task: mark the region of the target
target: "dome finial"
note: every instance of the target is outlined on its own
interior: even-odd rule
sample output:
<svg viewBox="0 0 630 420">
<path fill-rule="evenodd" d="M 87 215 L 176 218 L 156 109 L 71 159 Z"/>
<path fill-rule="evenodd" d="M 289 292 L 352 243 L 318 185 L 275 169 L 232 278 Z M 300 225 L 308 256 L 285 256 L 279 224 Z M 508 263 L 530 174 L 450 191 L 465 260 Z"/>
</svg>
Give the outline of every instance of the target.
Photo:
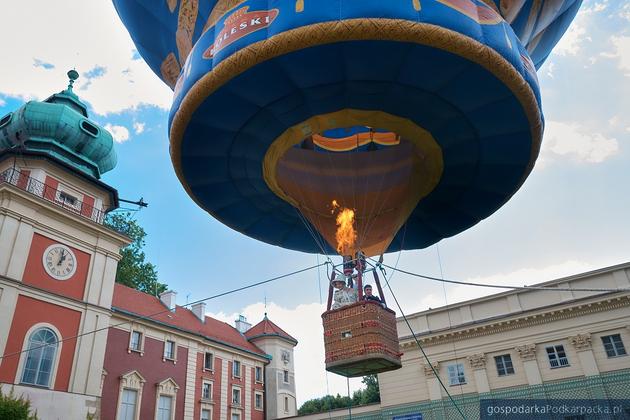
<svg viewBox="0 0 630 420">
<path fill-rule="evenodd" d="M 79 73 L 74 69 L 71 70 L 66 73 L 69 79 L 68 90 L 72 90 L 73 85 L 75 81 L 79 78 Z"/>
</svg>

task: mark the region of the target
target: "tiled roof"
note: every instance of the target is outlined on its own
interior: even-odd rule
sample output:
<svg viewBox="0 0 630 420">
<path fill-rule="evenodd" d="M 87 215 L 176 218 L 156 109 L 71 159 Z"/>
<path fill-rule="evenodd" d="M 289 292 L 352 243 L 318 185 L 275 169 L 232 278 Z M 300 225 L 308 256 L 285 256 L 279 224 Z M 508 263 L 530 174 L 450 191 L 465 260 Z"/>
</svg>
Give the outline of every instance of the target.
<svg viewBox="0 0 630 420">
<path fill-rule="evenodd" d="M 147 322 L 154 321 L 187 332 L 200 335 L 210 340 L 263 356 L 266 356 L 264 352 L 245 338 L 238 330 L 226 323 L 206 316 L 203 324 L 189 309 L 179 306 L 172 312 L 164 312 L 167 308 L 158 298 L 117 283 L 116 282 L 113 297 L 112 310 L 140 316 L 150 316 Z M 161 312 L 159 315 L 152 315 Z"/>
<path fill-rule="evenodd" d="M 297 340 L 274 323 L 265 316 L 264 319 L 260 322 L 248 330 L 245 335 L 249 340 L 260 337 L 265 336 L 278 336 L 282 338 L 286 339 L 297 344 Z"/>
</svg>

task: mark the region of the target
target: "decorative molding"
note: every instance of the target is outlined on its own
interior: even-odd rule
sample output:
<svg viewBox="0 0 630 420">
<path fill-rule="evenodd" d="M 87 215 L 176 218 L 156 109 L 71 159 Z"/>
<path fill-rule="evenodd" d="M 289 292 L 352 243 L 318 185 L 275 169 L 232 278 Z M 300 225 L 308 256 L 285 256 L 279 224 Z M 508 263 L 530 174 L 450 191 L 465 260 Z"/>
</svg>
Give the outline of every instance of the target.
<svg viewBox="0 0 630 420">
<path fill-rule="evenodd" d="M 515 347 L 515 351 L 516 350 L 523 361 L 535 360 L 536 358 L 536 345 L 534 344 L 526 344 L 519 346 Z"/>
<path fill-rule="evenodd" d="M 491 322 L 485 325 L 475 324 L 475 326 L 467 327 L 457 330 L 451 330 L 424 337 L 417 337 L 420 341 L 422 345 L 435 345 L 452 343 L 453 341 L 457 341 L 494 334 L 498 334 L 517 329 L 546 324 L 552 322 L 574 318 L 590 314 L 602 312 L 621 308 L 630 307 L 630 294 L 621 296 L 613 297 L 594 302 L 583 303 L 575 306 L 561 308 L 556 310 L 524 316 L 517 318 Z M 400 344 L 402 350 L 410 350 L 418 347 L 416 342 L 408 337 L 402 337 L 406 342 Z"/>
<path fill-rule="evenodd" d="M 471 367 L 472 368 L 476 370 L 481 369 L 485 369 L 486 365 L 486 358 L 485 354 L 481 353 L 479 353 L 468 356 L 467 359 Z"/>
<path fill-rule="evenodd" d="M 425 364 L 424 367 L 424 372 L 425 376 L 429 378 L 437 376 L 435 374 L 435 372 L 439 373 L 439 369 L 440 367 L 439 362 L 433 362 L 429 365 L 430 364 Z"/>
<path fill-rule="evenodd" d="M 120 377 L 121 381 L 121 388 L 127 388 L 139 390 L 142 390 L 143 386 L 146 381 L 142 375 L 138 371 L 134 370 L 125 374 Z"/>
<path fill-rule="evenodd" d="M 179 389 L 179 385 L 178 387 L 177 383 L 170 377 L 155 385 L 157 386 L 158 394 L 170 395 L 172 396 L 176 395 L 176 394 Z"/>
<path fill-rule="evenodd" d="M 570 343 L 575 347 L 575 349 L 579 351 L 588 350 L 592 348 L 592 339 L 590 333 L 581 333 L 574 336 L 571 336 L 568 338 Z"/>
</svg>

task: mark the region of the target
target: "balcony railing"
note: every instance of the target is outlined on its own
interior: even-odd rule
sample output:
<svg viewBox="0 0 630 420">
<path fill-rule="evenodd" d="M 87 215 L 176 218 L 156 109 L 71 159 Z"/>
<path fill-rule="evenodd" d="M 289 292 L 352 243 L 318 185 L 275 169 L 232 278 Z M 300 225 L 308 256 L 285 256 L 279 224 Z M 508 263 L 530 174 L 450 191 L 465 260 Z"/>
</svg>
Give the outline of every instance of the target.
<svg viewBox="0 0 630 420">
<path fill-rule="evenodd" d="M 105 212 L 93 206 L 78 200 L 67 200 L 63 192 L 25 174 L 14 168 L 10 168 L 0 173 L 0 185 L 7 183 L 57 205 L 71 212 L 91 220 L 102 225 L 105 217 Z"/>
</svg>

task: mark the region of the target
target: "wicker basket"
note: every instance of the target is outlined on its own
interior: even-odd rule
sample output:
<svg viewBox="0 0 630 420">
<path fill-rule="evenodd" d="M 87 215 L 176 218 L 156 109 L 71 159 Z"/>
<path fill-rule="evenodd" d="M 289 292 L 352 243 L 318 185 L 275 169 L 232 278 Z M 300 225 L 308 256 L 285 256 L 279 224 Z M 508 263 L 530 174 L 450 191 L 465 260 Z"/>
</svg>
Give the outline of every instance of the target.
<svg viewBox="0 0 630 420">
<path fill-rule="evenodd" d="M 364 301 L 326 312 L 322 316 L 324 329 L 325 361 L 327 370 L 347 377 L 356 377 L 398 369 L 401 365 L 395 315 L 392 310 L 382 307 L 378 302 Z"/>
</svg>

